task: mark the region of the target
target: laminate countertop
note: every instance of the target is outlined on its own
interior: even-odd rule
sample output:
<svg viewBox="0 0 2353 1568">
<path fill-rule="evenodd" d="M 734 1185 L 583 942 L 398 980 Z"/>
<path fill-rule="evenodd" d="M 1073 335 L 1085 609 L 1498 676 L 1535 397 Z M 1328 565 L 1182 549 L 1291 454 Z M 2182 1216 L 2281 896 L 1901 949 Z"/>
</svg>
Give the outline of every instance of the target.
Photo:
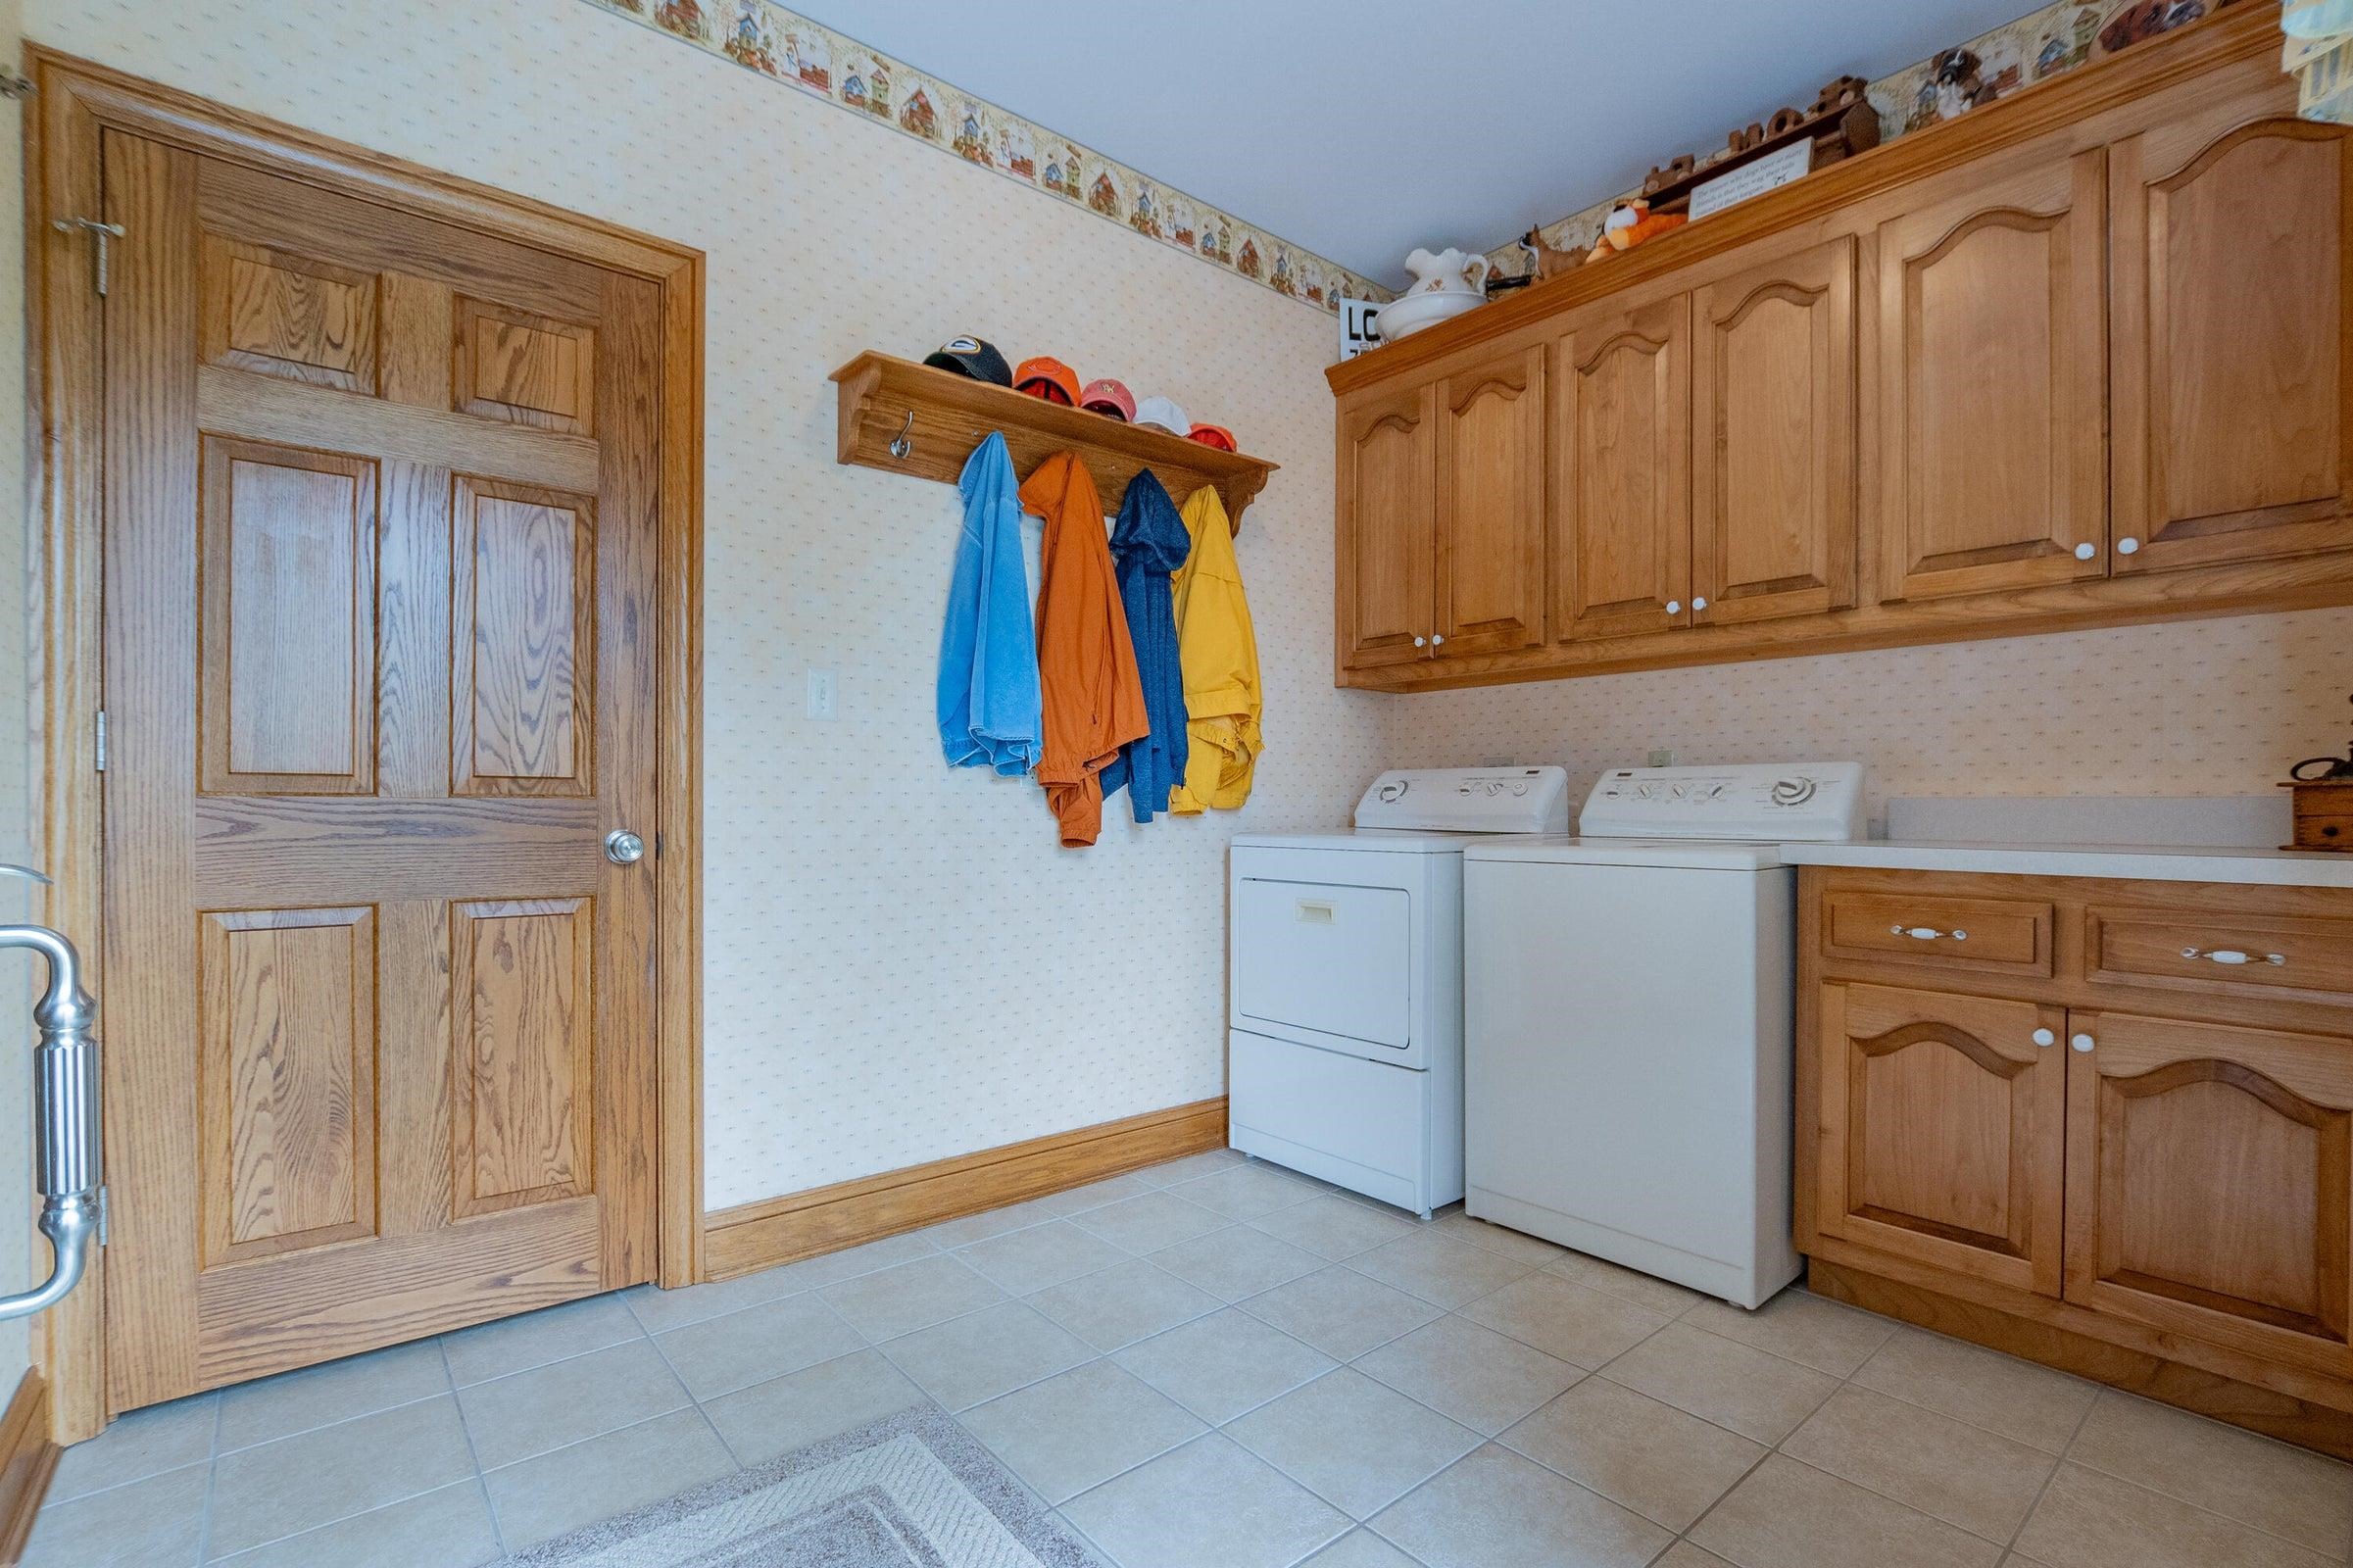
<svg viewBox="0 0 2353 1568">
<path fill-rule="evenodd" d="M 1888 839 L 1834 843 L 1787 843 L 1779 846 L 1783 863 L 1887 869 L 2292 886 L 2353 888 L 2353 853 L 2286 851 L 2237 847 L 2000 843 Z"/>
</svg>

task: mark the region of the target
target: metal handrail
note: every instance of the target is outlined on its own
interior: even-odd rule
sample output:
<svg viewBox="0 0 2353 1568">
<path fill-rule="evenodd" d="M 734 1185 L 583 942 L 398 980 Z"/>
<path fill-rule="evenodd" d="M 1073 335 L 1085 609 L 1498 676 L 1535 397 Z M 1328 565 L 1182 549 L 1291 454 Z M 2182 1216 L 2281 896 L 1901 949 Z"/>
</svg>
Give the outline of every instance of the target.
<svg viewBox="0 0 2353 1568">
<path fill-rule="evenodd" d="M 37 1226 L 52 1244 L 53 1261 L 49 1278 L 33 1290 L 0 1298 L 0 1320 L 26 1316 L 48 1308 L 70 1293 L 84 1273 L 92 1246 L 103 1245 L 105 1224 L 98 1045 L 95 1035 L 96 1003 L 81 983 L 81 960 L 70 940 L 45 926 L 0 924 L 0 949 L 24 948 L 41 954 L 47 964 L 47 986 L 33 1011 L 40 1038 L 36 1049 L 37 1186 L 44 1200 Z"/>
</svg>

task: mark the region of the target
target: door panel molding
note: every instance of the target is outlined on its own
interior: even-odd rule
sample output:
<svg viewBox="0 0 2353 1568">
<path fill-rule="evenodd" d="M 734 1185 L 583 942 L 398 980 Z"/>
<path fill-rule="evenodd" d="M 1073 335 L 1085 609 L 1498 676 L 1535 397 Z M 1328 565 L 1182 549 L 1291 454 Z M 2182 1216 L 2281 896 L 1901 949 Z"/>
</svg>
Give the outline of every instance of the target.
<svg viewBox="0 0 2353 1568">
<path fill-rule="evenodd" d="M 388 209 L 461 228 L 518 263 L 483 278 L 480 289 L 512 312 L 565 313 L 597 301 L 597 279 L 617 272 L 652 305 L 643 362 L 660 393 L 660 450 L 643 454 L 655 588 L 641 636 L 651 649 L 658 797 L 635 826 L 662 846 L 641 895 L 658 913 L 642 959 L 659 978 L 653 1037 L 643 1045 L 660 1085 L 659 1144 L 636 1156 L 652 1270 L 670 1287 L 697 1279 L 701 1252 L 699 827 L 703 256 L 694 250 L 279 123 L 26 43 L 26 67 L 39 84 L 26 146 L 27 293 L 39 445 L 46 635 L 40 715 L 53 747 L 43 786 L 44 860 L 57 881 L 42 914 L 81 943 L 105 995 L 107 954 L 129 934 L 108 930 L 99 776 L 88 768 L 101 705 L 105 310 L 133 308 L 121 272 L 109 302 L 94 295 L 86 249 L 48 227 L 53 214 L 101 214 L 101 144 L 110 131 L 146 138 L 170 159 L 221 161 L 225 201 L 240 184 L 291 177 L 363 218 Z M 335 306 L 315 330 L 253 317 L 214 337 L 223 356 L 185 387 L 185 429 L 228 378 L 309 401 L 362 398 L 372 375 L 379 419 L 401 403 L 427 403 L 452 367 L 398 364 L 355 318 L 372 257 L 316 256 L 264 241 L 262 255 L 309 278 L 247 276 L 248 304 L 287 289 Z M 500 466 L 504 477 L 593 491 L 597 475 L 580 463 L 603 413 L 566 398 L 564 355 L 523 343 L 488 382 L 517 400 L 500 437 L 519 462 Z M 41 1320 L 34 1348 L 52 1394 L 50 1435 L 63 1444 L 93 1437 L 109 1419 L 106 1310 L 111 1292 L 138 1282 L 109 1280 L 102 1256 L 84 1288 Z M 434 470 L 436 420 L 409 419 L 408 451 L 351 453 L 378 461 L 377 503 L 389 510 L 450 483 Z M 353 1350 L 328 1270 L 269 1309 L 270 1343 L 289 1337 Z M 563 1272 L 580 1249 L 568 1241 L 540 1260 L 483 1261 L 515 1311 L 578 1293 Z M 210 1385 L 269 1365 L 270 1346 L 192 1340 L 172 1349 Z M 421 739 L 446 768 L 446 737 L 381 736 L 374 790 L 394 795 L 414 786 Z M 388 903 L 374 916 L 378 942 L 446 941 L 444 918 L 419 922 L 422 904 Z M 221 430 L 221 435 L 313 448 L 337 445 L 312 422 L 297 441 L 278 428 Z M 231 1267 L 203 1276 L 207 1300 L 252 1292 L 262 1276 Z M 507 799 L 466 803 L 481 809 L 574 812 L 586 802 Z M 482 1214 L 466 1227 L 489 1250 L 519 1214 Z M 203 310 L 200 290 L 155 306 L 185 313 L 192 342 Z M 347 1199 L 331 1181 L 303 1198 L 313 1218 Z M 447 1128 L 447 1109 L 401 1105 L 402 1120 Z M 379 1248 L 415 1227 L 387 1208 Z M 577 867 L 564 882 L 534 891 L 551 898 L 582 891 Z M 420 1301 L 417 1333 L 450 1327 Z M 385 1252 L 386 1290 L 399 1292 L 402 1261 Z M 199 198 L 183 190 L 181 218 L 195 230 Z M 417 999 L 388 997 L 379 1028 Z M 451 314 L 447 291 L 410 307 Z M 304 800 L 289 799 L 286 830 L 298 831 Z M 232 832 L 203 854 L 240 855 Z M 384 575 L 433 564 L 385 560 Z M 362 223 L 337 243 L 374 244 Z M 117 1215 L 145 1195 L 117 1194 Z"/>
</svg>

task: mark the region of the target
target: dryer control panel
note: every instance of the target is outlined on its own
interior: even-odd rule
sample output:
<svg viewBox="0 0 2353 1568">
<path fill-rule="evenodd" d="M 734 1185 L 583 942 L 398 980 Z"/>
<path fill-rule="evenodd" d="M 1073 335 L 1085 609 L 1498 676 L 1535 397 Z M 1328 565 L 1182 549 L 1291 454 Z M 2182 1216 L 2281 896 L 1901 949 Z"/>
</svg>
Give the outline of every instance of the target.
<svg viewBox="0 0 2353 1568">
<path fill-rule="evenodd" d="M 1855 762 L 1801 762 L 1610 769 L 1597 780 L 1580 815 L 1578 831 L 1584 837 L 1671 838 L 1753 842 L 1846 841 L 1865 837 L 1862 764 Z"/>
<path fill-rule="evenodd" d="M 1378 775 L 1359 800 L 1352 822 L 1358 830 L 1410 830 L 1427 832 L 1563 833 L 1568 831 L 1568 778 L 1563 767 L 1549 765 L 1447 769 L 1394 769 Z"/>
</svg>

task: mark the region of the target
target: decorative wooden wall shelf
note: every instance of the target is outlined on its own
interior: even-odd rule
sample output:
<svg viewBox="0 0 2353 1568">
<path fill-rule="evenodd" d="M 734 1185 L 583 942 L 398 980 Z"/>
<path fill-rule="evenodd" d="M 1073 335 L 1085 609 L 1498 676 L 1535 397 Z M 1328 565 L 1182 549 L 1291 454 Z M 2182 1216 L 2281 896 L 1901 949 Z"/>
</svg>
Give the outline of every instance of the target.
<svg viewBox="0 0 2353 1568">
<path fill-rule="evenodd" d="M 1140 469 L 1152 468 L 1179 505 L 1203 484 L 1217 489 L 1236 533 L 1245 510 L 1277 466 L 1259 459 L 1225 452 L 1156 430 L 1147 429 L 876 352 L 864 352 L 830 376 L 839 386 L 837 461 L 956 484 L 969 456 L 993 429 L 1004 434 L 1017 473 L 1025 475 L 1055 451 L 1073 451 L 1085 461 L 1106 506 L 1115 509 L 1128 483 Z M 911 445 L 905 458 L 892 456 L 891 446 L 903 433 Z"/>
</svg>

